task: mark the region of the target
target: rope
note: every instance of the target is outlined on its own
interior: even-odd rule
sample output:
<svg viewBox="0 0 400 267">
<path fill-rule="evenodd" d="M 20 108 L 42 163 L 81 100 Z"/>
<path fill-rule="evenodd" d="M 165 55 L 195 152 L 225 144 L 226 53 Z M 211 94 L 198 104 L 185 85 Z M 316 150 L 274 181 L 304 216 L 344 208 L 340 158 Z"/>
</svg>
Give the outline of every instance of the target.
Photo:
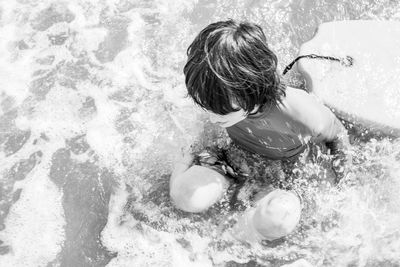
<svg viewBox="0 0 400 267">
<path fill-rule="evenodd" d="M 344 58 L 338 58 L 330 56 L 322 56 L 314 54 L 310 54 L 308 55 L 303 55 L 299 56 L 295 59 L 288 65 L 286 67 L 283 72 L 283 75 L 285 75 L 288 71 L 292 69 L 293 65 L 299 60 L 303 58 L 319 59 L 323 59 L 327 60 L 336 61 L 342 64 L 343 66 L 348 67 L 352 66 L 354 62 L 354 60 L 351 56 L 347 56 Z"/>
</svg>

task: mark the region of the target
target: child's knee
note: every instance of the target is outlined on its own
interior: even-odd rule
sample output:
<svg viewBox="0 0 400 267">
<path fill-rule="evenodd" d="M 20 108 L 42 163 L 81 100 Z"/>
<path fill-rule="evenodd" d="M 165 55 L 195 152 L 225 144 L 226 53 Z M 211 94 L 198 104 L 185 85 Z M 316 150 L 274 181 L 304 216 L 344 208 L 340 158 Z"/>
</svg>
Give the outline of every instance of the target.
<svg viewBox="0 0 400 267">
<path fill-rule="evenodd" d="M 259 200 L 253 218 L 253 224 L 258 233 L 264 238 L 262 239 L 273 240 L 285 236 L 293 231 L 296 227 L 300 219 L 301 213 L 301 206 L 300 199 L 292 192 L 281 190 L 275 190 Z"/>
<path fill-rule="evenodd" d="M 285 236 L 294 230 L 300 220 L 301 210 L 301 206 L 300 199 L 292 192 L 281 190 L 274 190 L 258 200 L 256 206 L 246 211 L 238 220 L 233 233 L 235 238 L 241 241 L 252 243 L 264 240 L 274 240 Z"/>
<path fill-rule="evenodd" d="M 199 166 L 192 166 L 192 167 L 172 181 L 170 185 L 170 195 L 173 202 L 178 208 L 188 212 L 200 212 L 204 211 L 221 199 L 225 192 L 228 185 L 227 181 L 224 176 L 215 171 Z"/>
</svg>

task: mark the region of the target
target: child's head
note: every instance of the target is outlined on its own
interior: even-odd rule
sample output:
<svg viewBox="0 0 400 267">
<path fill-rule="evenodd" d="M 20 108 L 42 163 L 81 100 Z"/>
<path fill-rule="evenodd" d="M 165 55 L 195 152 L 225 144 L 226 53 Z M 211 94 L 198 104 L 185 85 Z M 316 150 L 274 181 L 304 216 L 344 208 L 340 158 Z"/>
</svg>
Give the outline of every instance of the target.
<svg viewBox="0 0 400 267">
<path fill-rule="evenodd" d="M 188 59 L 184 68 L 185 80 L 189 94 L 198 105 L 215 114 L 224 115 L 241 110 L 247 114 L 258 108 L 260 112 L 267 104 L 277 104 L 285 94 L 284 87 L 281 83 L 276 70 L 277 64 L 277 57 L 268 47 L 264 33 L 258 25 L 247 22 L 238 23 L 232 20 L 215 22 L 209 25 L 200 32 L 187 50 Z"/>
</svg>

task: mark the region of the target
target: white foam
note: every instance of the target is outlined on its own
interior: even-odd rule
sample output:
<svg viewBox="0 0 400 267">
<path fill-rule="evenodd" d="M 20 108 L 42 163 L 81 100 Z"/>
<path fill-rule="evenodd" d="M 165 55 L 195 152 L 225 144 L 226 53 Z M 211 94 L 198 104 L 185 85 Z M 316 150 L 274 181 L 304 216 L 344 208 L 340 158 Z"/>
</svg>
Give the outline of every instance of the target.
<svg viewBox="0 0 400 267">
<path fill-rule="evenodd" d="M 19 116 L 16 120 L 16 126 L 21 129 L 30 129 L 32 133 L 38 136 L 42 133 L 45 133 L 49 138 L 60 139 L 68 139 L 82 133 L 84 130 L 85 123 L 80 119 L 78 111 L 85 99 L 85 97 L 68 88 L 58 86 L 54 86 L 46 96 L 46 99 L 40 102 L 35 108 L 33 113 L 23 116 Z"/>
<path fill-rule="evenodd" d="M 18 53 L 13 42 L 17 40 L 16 34 L 19 30 L 17 26 L 8 24 L 4 26 L 0 27 L 0 44 L 0 50 L 2 51 L 0 54 L 0 92 L 3 92 L 15 99 L 16 104 L 20 104 L 25 97 L 28 91 L 28 86 L 30 79 L 31 69 L 29 68 L 32 55 L 30 52 L 24 52 Z"/>
<path fill-rule="evenodd" d="M 44 32 L 31 31 L 28 20 L 26 27 L 17 23 L 16 17 L 26 15 L 29 20 L 52 1 L 33 1 L 25 5 L 12 1 L 3 1 L 0 33 L 3 37 L 0 42 L 0 82 L 1 90 L 16 98 L 18 106 L 29 94 L 29 83 L 35 70 L 50 68 L 63 61 L 78 62 L 80 54 L 87 53 L 88 67 L 92 81 L 77 81 L 77 90 L 55 86 L 48 94 L 45 100 L 37 105 L 34 114 L 19 115 L 16 122 L 19 128 L 32 130 L 32 140 L 43 132 L 51 139 L 38 144 L 38 149 L 45 150 L 47 142 L 50 149 L 44 152 L 44 161 L 27 178 L 15 185 L 24 190 L 19 201 L 14 204 L 6 221 L 6 229 L 0 233 L 0 238 L 13 247 L 13 252 L 0 257 L 0 266 L 44 266 L 55 258 L 64 239 L 64 221 L 61 200 L 62 194 L 48 178 L 49 159 L 55 150 L 64 146 L 65 139 L 86 133 L 88 143 L 100 160 L 99 164 L 121 173 L 125 170 L 121 162 L 127 158 L 142 174 L 149 170 L 159 173 L 169 173 L 165 163 L 184 139 L 190 144 L 204 126 L 197 120 L 198 114 L 189 98 L 184 98 L 186 91 L 181 68 L 185 58 L 185 49 L 201 25 L 192 25 L 187 15 L 198 1 L 165 1 L 161 0 L 133 3 L 133 8 L 122 15 L 132 19 L 127 28 L 127 46 L 110 62 L 100 65 L 94 53 L 109 32 L 100 23 L 102 15 L 119 16 L 117 6 L 124 4 L 120 0 L 84 1 L 66 3 L 76 18 L 70 23 L 57 23 Z M 270 255 L 279 258 L 298 252 L 314 260 L 312 249 L 292 247 L 266 249 L 262 247 L 250 249 L 236 244 L 229 245 L 223 252 L 213 248 L 209 237 L 200 237 L 196 231 L 183 233 L 157 231 L 143 224 L 139 229 L 138 223 L 124 208 L 129 195 L 124 188 L 119 188 L 111 197 L 108 222 L 102 234 L 103 243 L 111 251 L 118 252 L 118 256 L 110 261 L 109 266 L 211 266 L 232 260 L 244 263 L 258 255 L 263 259 Z M 371 209 L 358 192 L 348 192 L 355 202 L 346 206 L 334 205 L 345 197 L 332 195 L 330 201 L 321 201 L 323 208 L 317 211 L 320 217 L 327 217 L 332 208 L 344 207 L 343 215 L 346 225 L 328 233 L 306 232 L 312 236 L 305 240 L 326 250 L 328 256 L 339 257 L 344 254 L 326 249 L 321 241 L 330 241 L 330 245 L 358 245 L 359 235 L 364 236 L 367 243 L 363 252 L 363 261 L 379 249 L 368 231 L 381 223 L 384 234 L 396 231 L 398 222 L 395 192 L 391 192 L 386 217 L 380 218 L 372 228 L 364 226 L 355 231 L 353 229 L 366 222 Z M 135 127 L 131 134 L 122 134 L 116 130 L 115 121 L 121 109 L 137 109 L 128 119 Z M 98 111 L 89 122 L 79 117 L 78 109 L 87 96 L 93 98 Z M 120 103 L 109 98 L 113 93 L 126 89 L 131 90 L 139 95 L 138 100 Z M 72 34 L 63 46 L 50 46 L 47 35 L 68 31 Z M 127 182 L 136 187 L 132 190 L 140 190 L 153 184 L 144 177 L 138 177 L 138 173 L 132 173 Z M 286 16 L 288 8 L 275 7 L 259 13 L 253 18 L 260 19 L 266 16 L 282 24 L 274 15 L 277 11 Z M 272 46 L 289 46 L 292 36 L 286 33 L 271 36 Z M 380 253 L 387 259 L 396 258 L 399 245 L 396 240 L 391 244 L 383 243 L 382 247 L 389 249 Z M 15 160 L 29 156 L 33 148 L 25 146 L 18 153 L 7 158 L 7 167 L 12 166 Z M 18 52 L 9 45 L 23 37 L 34 48 Z M 33 60 L 53 54 L 56 61 L 50 66 L 38 66 Z M 242 1 L 226 13 L 239 18 L 241 8 L 247 4 Z M 182 235 L 190 243 L 191 249 L 184 248 L 175 240 Z M 135 139 L 135 147 L 131 148 L 122 142 L 124 137 Z M 214 18 L 221 18 L 228 0 L 216 7 L 222 11 Z M 145 215 L 160 216 L 156 206 L 153 210 L 148 210 Z M 175 221 L 171 220 L 167 223 L 188 224 L 191 220 Z M 228 236 L 222 236 L 223 241 L 230 240 Z M 145 19 L 154 20 L 150 26 Z M 76 157 L 85 160 L 87 155 Z M 2 172 L 6 166 L 0 166 Z M 146 204 L 138 203 L 147 208 Z"/>
<path fill-rule="evenodd" d="M 34 169 L 32 173 L 24 180 L 16 184 L 15 188 L 22 188 L 22 192 L 20 198 L 12 207 L 5 223 L 6 227 L 0 234 L 0 239 L 4 241 L 5 245 L 11 246 L 11 252 L 0 257 L 0 266 L 8 267 L 45 266 L 51 261 L 55 259 L 57 254 L 61 251 L 61 245 L 65 238 L 64 227 L 65 226 L 64 213 L 62 206 L 62 193 L 48 177 L 49 158 L 48 158 Z M 45 155 L 50 155 L 53 153 L 45 153 Z"/>
<path fill-rule="evenodd" d="M 124 150 L 122 141 L 122 137 L 115 128 L 114 124 L 120 108 L 108 99 L 109 93 L 106 88 L 102 88 L 102 90 L 88 83 L 86 86 L 86 92 L 94 99 L 96 106 L 96 116 L 87 123 L 86 134 L 86 139 L 91 148 L 93 149 L 100 158 L 100 164 L 110 168 L 118 172 L 122 159 L 122 151 Z M 112 93 L 112 88 L 109 89 Z"/>
<path fill-rule="evenodd" d="M 194 266 L 213 266 L 211 262 L 204 253 L 207 249 L 208 240 L 205 240 L 198 237 L 195 244 L 194 252 L 190 252 L 179 245 L 176 241 L 173 233 L 162 232 L 158 232 L 144 225 L 142 232 L 135 227 L 138 222 L 123 210 L 129 194 L 121 187 L 111 196 L 108 222 L 102 233 L 102 240 L 104 245 L 109 249 L 113 251 L 118 251 L 118 256 L 112 260 L 107 266 L 112 267 L 128 266 L 134 263 L 138 266 L 175 266 L 179 267 Z M 194 254 L 197 256 L 194 262 L 192 259 Z"/>
</svg>

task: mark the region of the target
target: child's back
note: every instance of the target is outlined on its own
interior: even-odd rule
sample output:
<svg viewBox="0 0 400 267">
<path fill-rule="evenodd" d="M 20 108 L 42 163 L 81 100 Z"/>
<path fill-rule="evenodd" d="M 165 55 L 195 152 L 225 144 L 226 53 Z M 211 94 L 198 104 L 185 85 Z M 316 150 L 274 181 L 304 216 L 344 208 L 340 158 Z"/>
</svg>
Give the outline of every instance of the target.
<svg viewBox="0 0 400 267">
<path fill-rule="evenodd" d="M 227 128 L 228 133 L 233 141 L 243 147 L 250 151 L 272 159 L 277 159 L 288 158 L 296 155 L 303 151 L 307 143 L 311 138 L 315 141 L 328 140 L 333 140 L 343 128 L 339 121 L 330 110 L 318 102 L 314 97 L 303 90 L 287 87 L 286 91 L 286 95 L 278 105 L 273 105 L 261 112 L 254 115 L 250 115 L 245 119 Z"/>
</svg>

